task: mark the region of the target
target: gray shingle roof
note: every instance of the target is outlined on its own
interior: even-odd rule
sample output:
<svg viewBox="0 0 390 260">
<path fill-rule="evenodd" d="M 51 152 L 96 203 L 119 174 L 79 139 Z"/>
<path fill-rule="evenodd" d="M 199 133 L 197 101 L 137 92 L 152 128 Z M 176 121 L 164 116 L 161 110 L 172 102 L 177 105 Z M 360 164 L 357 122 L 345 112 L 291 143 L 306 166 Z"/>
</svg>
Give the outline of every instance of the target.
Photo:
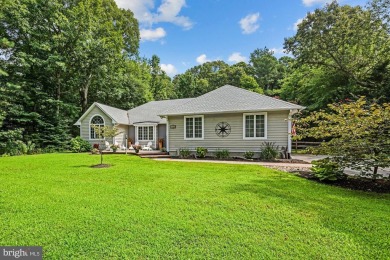
<svg viewBox="0 0 390 260">
<path fill-rule="evenodd" d="M 187 115 L 196 114 L 213 113 L 236 112 L 242 112 L 280 110 L 300 109 L 304 109 L 304 107 L 291 103 L 264 95 L 229 85 L 224 86 L 193 99 L 190 101 L 178 106 L 173 106 L 164 111 L 159 111 L 161 116 L 178 115 Z"/>
<path fill-rule="evenodd" d="M 129 119 L 127 115 L 127 111 L 125 110 L 120 109 L 116 108 L 106 105 L 100 103 L 96 103 L 96 105 L 100 108 L 109 116 L 119 124 L 129 124 Z"/>
<path fill-rule="evenodd" d="M 153 101 L 147 103 L 140 106 L 134 108 L 128 111 L 128 115 L 130 120 L 129 124 L 148 122 L 162 123 L 166 123 L 166 119 L 159 116 L 159 113 L 168 109 L 180 106 L 194 99 L 192 98 L 185 99 L 175 99 L 171 100 Z"/>
</svg>

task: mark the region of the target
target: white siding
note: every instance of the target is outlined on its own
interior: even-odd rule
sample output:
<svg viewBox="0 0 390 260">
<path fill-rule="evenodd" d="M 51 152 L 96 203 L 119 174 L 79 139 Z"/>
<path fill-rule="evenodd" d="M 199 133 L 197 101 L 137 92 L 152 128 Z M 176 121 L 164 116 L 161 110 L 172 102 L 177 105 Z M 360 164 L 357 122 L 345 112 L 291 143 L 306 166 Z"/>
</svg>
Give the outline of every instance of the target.
<svg viewBox="0 0 390 260">
<path fill-rule="evenodd" d="M 92 139 L 91 141 L 90 136 L 90 121 L 93 116 L 98 115 L 102 117 L 106 126 L 113 126 L 112 119 L 108 116 L 99 108 L 95 106 L 83 119 L 81 122 L 80 129 L 80 136 L 85 140 L 89 141 L 92 145 L 95 144 L 101 144 L 101 140 Z M 125 135 L 128 131 L 128 126 L 126 125 L 118 125 L 117 127 L 121 133 L 116 137 L 115 136 L 115 141 L 120 145 L 125 145 Z M 112 145 L 113 141 L 111 138 L 106 140 Z"/>
<path fill-rule="evenodd" d="M 227 149 L 232 153 L 242 153 L 246 151 L 250 151 L 259 152 L 262 142 L 274 142 L 280 147 L 287 147 L 288 137 L 288 117 L 289 111 L 276 111 L 267 113 L 267 139 L 257 140 L 249 140 L 243 138 L 243 113 L 225 114 L 204 115 L 204 140 L 184 140 L 184 116 L 169 116 L 169 143 L 169 150 L 172 155 L 176 155 L 177 151 L 181 148 L 187 148 L 194 151 L 196 147 L 203 147 L 208 148 L 209 152 L 213 152 L 217 149 Z M 229 136 L 223 138 L 216 135 L 215 130 L 215 126 L 220 122 L 226 122 L 230 124 L 231 128 L 231 132 Z M 175 125 L 175 127 L 170 126 Z"/>
<path fill-rule="evenodd" d="M 117 128 L 119 132 L 119 134 L 114 138 L 117 143 L 121 146 L 119 147 L 126 146 L 126 136 L 128 132 L 128 126 L 126 125 L 117 125 Z"/>
</svg>

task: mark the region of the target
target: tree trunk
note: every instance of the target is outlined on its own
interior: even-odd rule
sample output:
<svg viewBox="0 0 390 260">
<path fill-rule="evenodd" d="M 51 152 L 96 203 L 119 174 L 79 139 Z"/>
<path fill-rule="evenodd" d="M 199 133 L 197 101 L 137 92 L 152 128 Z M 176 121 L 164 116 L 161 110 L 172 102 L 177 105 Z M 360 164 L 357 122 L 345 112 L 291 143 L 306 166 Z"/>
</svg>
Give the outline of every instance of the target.
<svg viewBox="0 0 390 260">
<path fill-rule="evenodd" d="M 56 115 L 58 119 L 60 115 L 60 106 L 61 92 L 61 88 L 59 82 L 58 84 L 57 91 L 56 95 L 57 103 Z"/>
<path fill-rule="evenodd" d="M 82 111 L 80 112 L 84 113 L 87 109 L 88 101 L 88 92 L 90 84 L 91 84 L 92 74 L 90 74 L 87 79 L 86 84 L 85 82 L 84 86 L 80 87 L 79 94 L 80 92 L 80 103 Z"/>
<path fill-rule="evenodd" d="M 373 177 L 374 181 L 377 177 L 378 169 L 378 166 L 374 166 Z"/>
</svg>

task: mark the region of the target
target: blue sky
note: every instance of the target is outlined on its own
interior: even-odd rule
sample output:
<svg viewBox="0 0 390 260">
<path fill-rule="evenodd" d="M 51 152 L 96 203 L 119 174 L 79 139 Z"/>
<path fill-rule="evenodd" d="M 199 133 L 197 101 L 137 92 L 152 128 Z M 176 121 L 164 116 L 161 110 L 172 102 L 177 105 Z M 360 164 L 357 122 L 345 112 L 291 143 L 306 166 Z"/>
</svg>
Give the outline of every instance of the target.
<svg viewBox="0 0 390 260">
<path fill-rule="evenodd" d="M 241 61 L 248 61 L 250 53 L 257 48 L 267 47 L 275 52 L 276 57 L 284 56 L 283 49 L 284 38 L 294 35 L 297 23 L 309 12 L 324 5 L 328 0 L 116 0 L 119 7 L 132 10 L 139 21 L 141 34 L 140 53 L 141 57 L 150 58 L 154 53 L 161 58 L 161 67 L 171 76 L 208 61 L 221 60 L 231 64 Z M 339 0 L 340 4 L 359 5 L 365 5 L 368 1 L 360 0 Z"/>
</svg>

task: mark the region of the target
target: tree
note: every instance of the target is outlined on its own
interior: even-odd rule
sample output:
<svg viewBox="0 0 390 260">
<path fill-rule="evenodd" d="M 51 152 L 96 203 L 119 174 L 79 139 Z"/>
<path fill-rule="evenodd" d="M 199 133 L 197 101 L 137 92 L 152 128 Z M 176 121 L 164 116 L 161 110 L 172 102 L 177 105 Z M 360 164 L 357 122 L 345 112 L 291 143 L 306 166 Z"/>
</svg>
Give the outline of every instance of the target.
<svg viewBox="0 0 390 260">
<path fill-rule="evenodd" d="M 231 66 L 222 61 L 214 61 L 212 62 L 208 62 L 194 67 L 186 71 L 185 73 L 177 75 L 173 80 L 174 87 L 176 95 L 181 98 L 196 97 L 204 94 L 224 85 L 228 84 L 247 89 L 259 93 L 263 93 L 263 90 L 259 86 L 253 76 L 250 75 L 251 71 L 251 67 L 243 62 L 238 63 Z"/>
<path fill-rule="evenodd" d="M 351 82 L 348 85 L 355 87 L 350 92 L 356 95 L 366 95 L 370 97 L 381 97 L 384 101 L 390 98 L 388 94 L 390 84 L 388 75 L 390 71 L 390 42 L 389 27 L 380 14 L 376 14 L 375 10 L 380 11 L 379 8 L 364 9 L 359 6 L 353 7 L 346 5 L 341 7 L 335 0 L 321 9 L 317 9 L 313 12 L 308 14 L 298 26 L 298 30 L 295 36 L 285 39 L 285 49 L 293 54 L 297 59 L 298 65 L 307 65 L 316 68 L 322 68 L 332 73 L 340 73 Z M 384 0 L 380 1 L 373 1 L 376 5 L 380 2 L 384 2 L 389 0 Z"/>
<path fill-rule="evenodd" d="M 113 105 L 137 105 L 150 99 L 148 76 L 143 76 L 150 73 L 141 62 L 137 61 L 139 41 L 138 23 L 131 11 L 117 8 L 114 0 L 82 0 L 70 1 L 54 0 L 50 1 L 38 0 L 23 0 L 19 1 L 3 0 L 0 9 L 0 86 L 5 91 L 0 91 L 0 103 L 10 103 L 4 113 L 3 124 L 0 128 L 0 132 L 21 129 L 25 141 L 32 140 L 42 147 L 50 146 L 56 149 L 65 149 L 72 130 L 71 126 L 79 115 L 87 109 L 91 102 L 91 97 L 98 101 L 97 96 Z"/>
<path fill-rule="evenodd" d="M 105 144 L 106 138 L 112 138 L 120 134 L 121 133 L 115 125 L 113 126 L 105 126 L 103 127 L 95 125 L 92 125 L 93 128 L 96 134 L 99 138 L 99 139 L 103 140 L 101 145 L 99 147 L 100 156 L 101 160 L 100 163 L 102 166 L 103 162 L 103 144 Z"/>
<path fill-rule="evenodd" d="M 265 47 L 264 49 L 257 49 L 253 51 L 250 55 L 250 63 L 253 69 L 253 75 L 257 82 L 260 87 L 267 91 L 276 89 L 280 88 L 279 81 L 283 76 L 280 65 L 277 58 L 274 56 L 274 52 Z"/>
<path fill-rule="evenodd" d="M 173 95 L 172 93 L 173 85 L 169 76 L 167 76 L 165 72 L 161 69 L 160 64 L 160 59 L 157 55 L 153 55 L 150 61 L 149 62 L 151 78 L 150 81 L 150 88 L 154 99 L 157 100 L 164 100 L 169 98 Z"/>
<path fill-rule="evenodd" d="M 342 100 L 352 97 L 351 92 L 354 93 L 354 85 L 351 85 L 350 81 L 340 72 L 330 71 L 322 67 L 314 68 L 307 65 L 302 65 L 292 70 L 282 81 L 282 88 L 280 94 L 282 99 L 305 105 L 309 111 L 316 111 L 322 109 L 326 109 L 328 104 L 332 103 L 335 101 Z"/>
<path fill-rule="evenodd" d="M 332 161 L 336 162 L 343 168 L 349 167 L 350 168 L 360 170 L 363 176 L 370 176 L 374 179 L 378 177 L 378 167 L 390 167 L 390 103 L 386 103 L 381 105 L 374 102 L 369 104 L 364 96 L 354 102 L 348 101 L 336 104 L 329 105 L 331 112 L 320 111 L 312 113 L 311 115 L 298 121 L 297 124 L 301 130 L 298 138 L 312 137 L 318 139 L 330 139 L 330 141 L 322 142 L 320 146 L 314 150 L 317 153 L 330 155 Z"/>
</svg>

